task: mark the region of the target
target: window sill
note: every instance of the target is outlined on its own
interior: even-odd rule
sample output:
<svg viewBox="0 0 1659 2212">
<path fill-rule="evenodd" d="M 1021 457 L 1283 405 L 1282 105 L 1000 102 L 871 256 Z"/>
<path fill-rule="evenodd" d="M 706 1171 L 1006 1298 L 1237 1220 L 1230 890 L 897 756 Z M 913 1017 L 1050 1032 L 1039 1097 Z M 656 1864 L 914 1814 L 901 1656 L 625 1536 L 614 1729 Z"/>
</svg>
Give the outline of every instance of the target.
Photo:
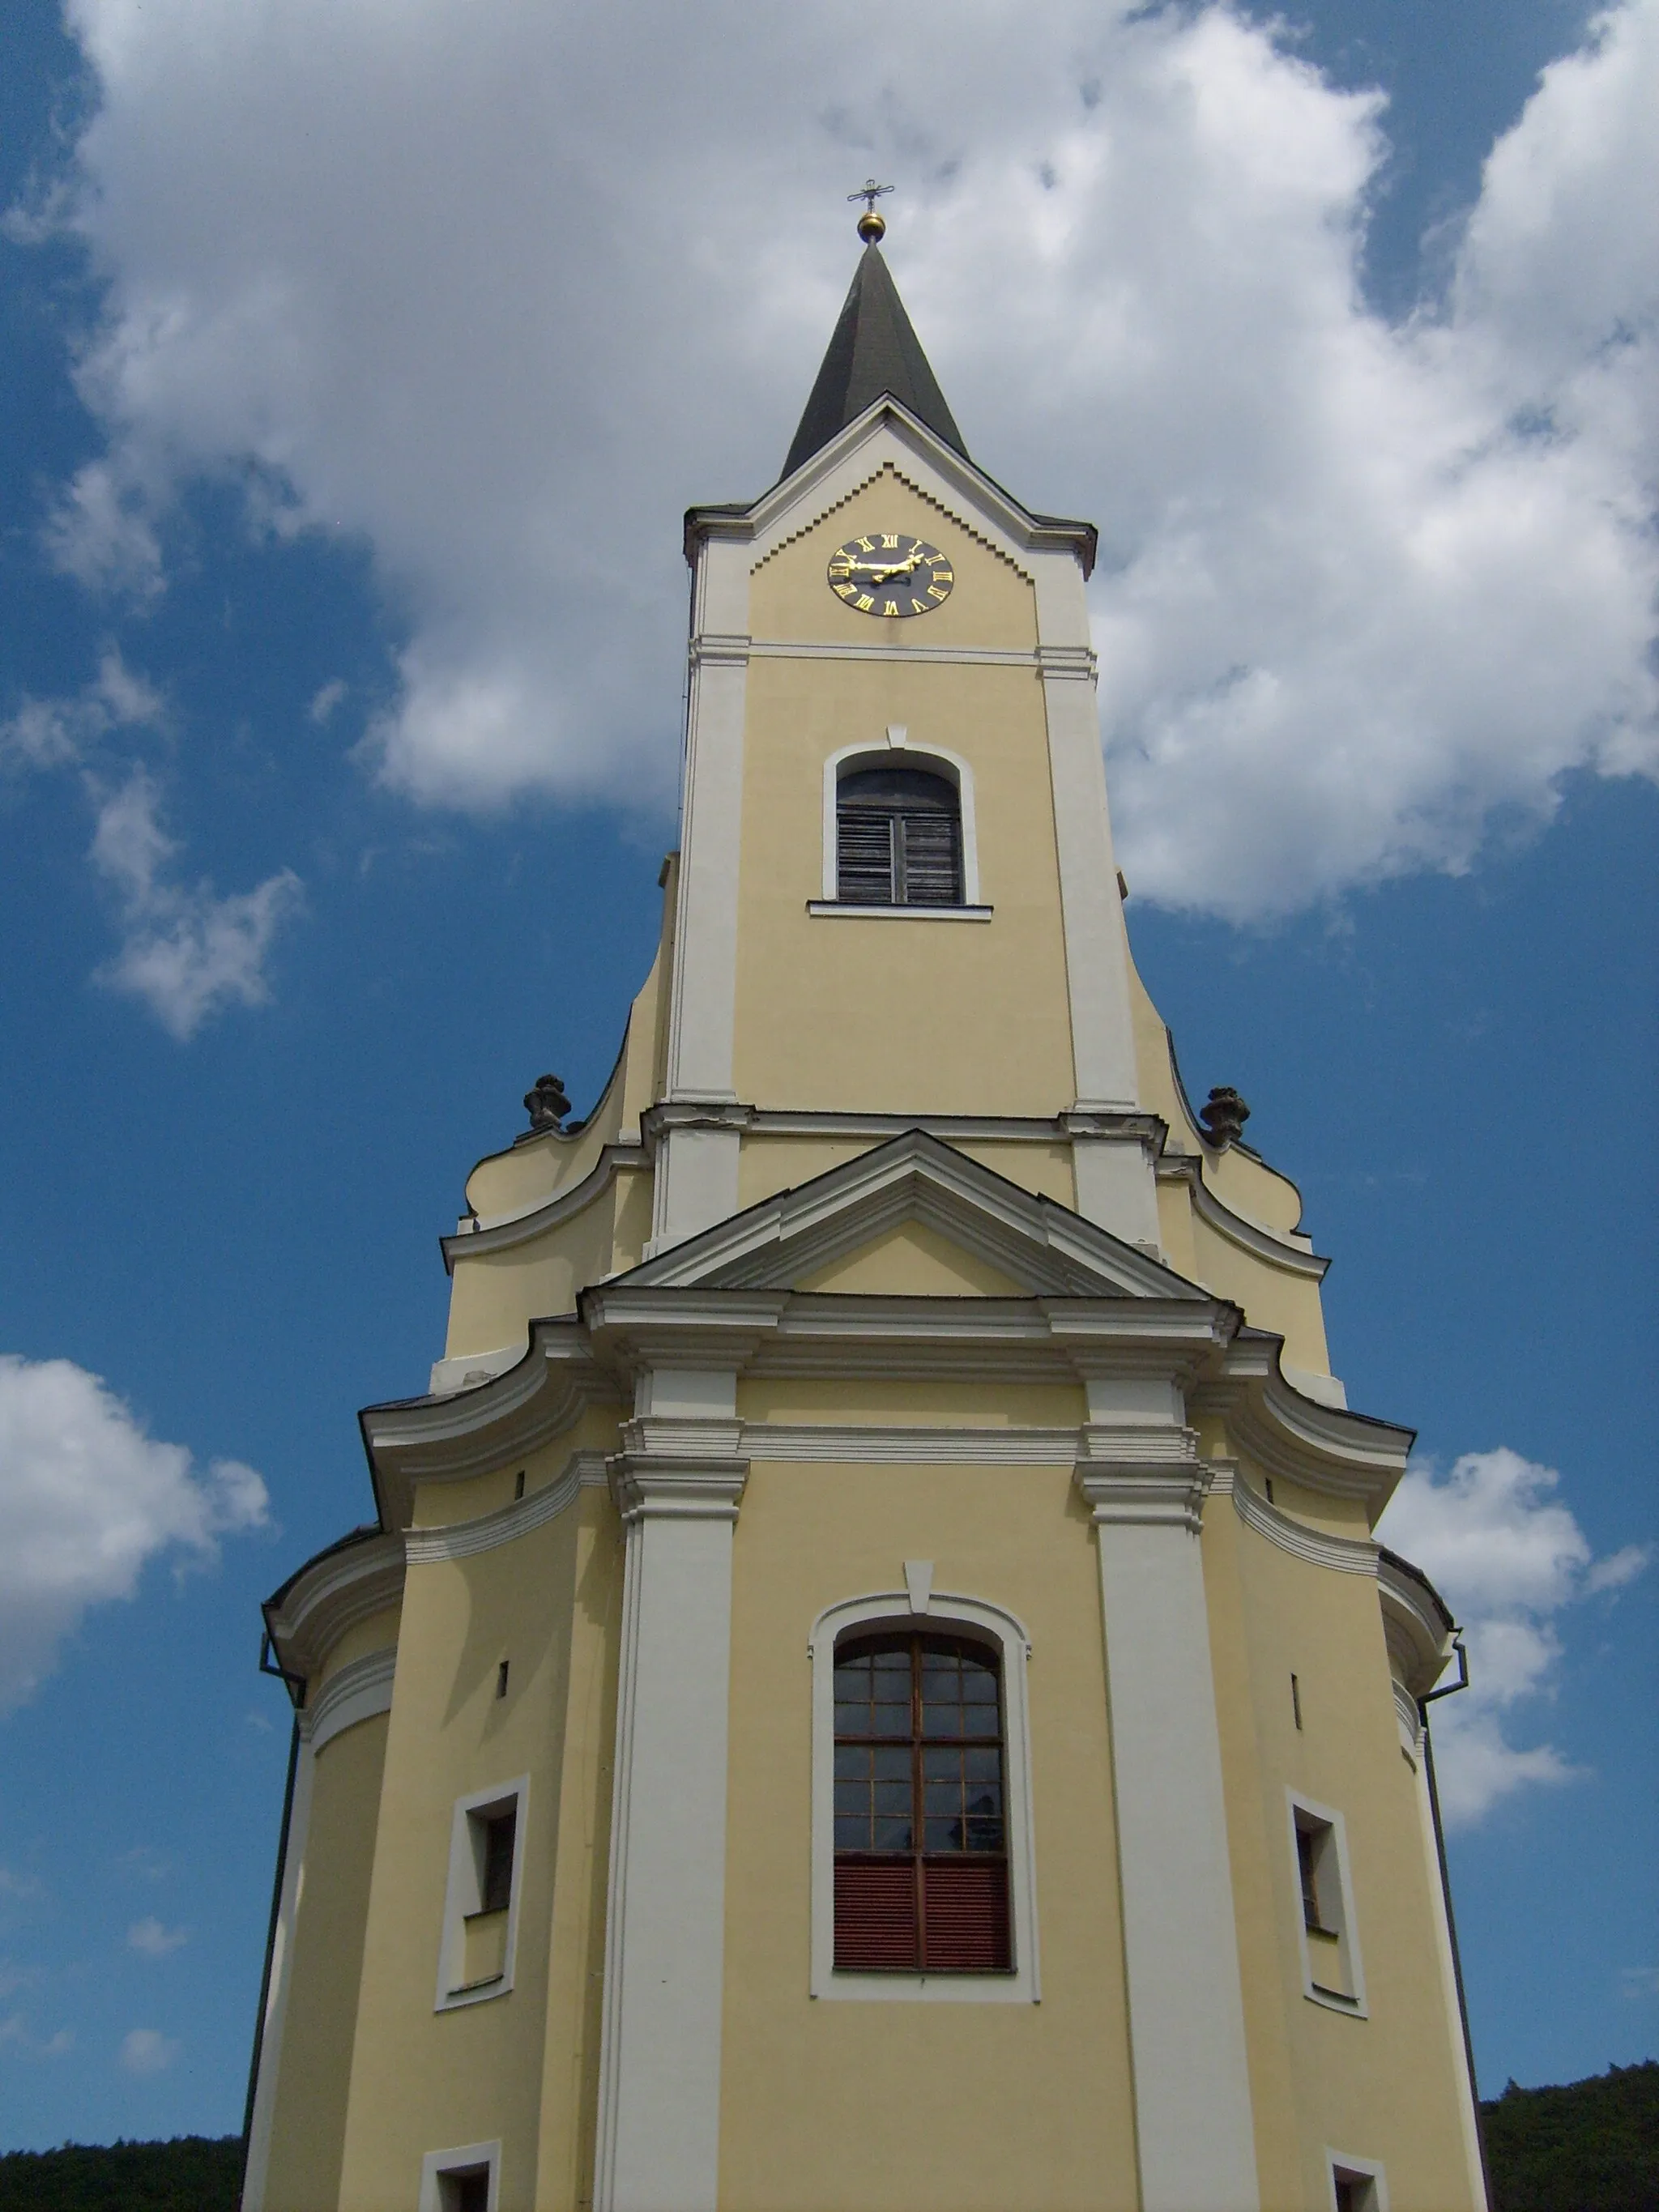
<svg viewBox="0 0 1659 2212">
<path fill-rule="evenodd" d="M 902 1969 L 880 1970 L 833 1968 L 820 1987 L 811 1990 L 812 1998 L 872 2002 L 1012 2002 L 1035 2003 L 1041 2002 L 1030 1975 L 1017 1966 L 1010 1969 L 921 1972 Z"/>
<path fill-rule="evenodd" d="M 808 915 L 818 917 L 844 917 L 916 921 L 989 921 L 994 910 L 988 905 L 934 906 L 917 904 L 893 905 L 822 900 L 807 902 Z"/>
<path fill-rule="evenodd" d="M 1304 1986 L 1304 1996 L 1308 2001 L 1352 2017 L 1364 2018 L 1368 2016 L 1366 2008 L 1358 1998 L 1346 1993 L 1332 1990 L 1310 1980 Z"/>
</svg>

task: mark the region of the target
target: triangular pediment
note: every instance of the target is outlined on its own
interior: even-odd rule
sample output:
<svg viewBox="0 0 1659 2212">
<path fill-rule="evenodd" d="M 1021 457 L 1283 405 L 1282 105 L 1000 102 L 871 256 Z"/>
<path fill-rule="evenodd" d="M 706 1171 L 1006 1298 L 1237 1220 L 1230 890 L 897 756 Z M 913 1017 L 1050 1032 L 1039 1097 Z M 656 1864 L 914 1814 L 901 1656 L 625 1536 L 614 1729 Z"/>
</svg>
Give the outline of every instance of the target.
<svg viewBox="0 0 1659 2212">
<path fill-rule="evenodd" d="M 754 502 L 745 505 L 692 507 L 687 514 L 688 535 L 738 539 L 750 547 L 752 564 L 758 565 L 855 495 L 884 468 L 893 470 L 916 490 L 1024 573 L 1030 553 L 1066 550 L 1080 559 L 1086 576 L 1094 564 L 1095 532 L 1087 523 L 1034 514 L 890 394 L 884 394 L 805 461 Z"/>
<path fill-rule="evenodd" d="M 915 1128 L 799 1187 L 777 1194 L 657 1255 L 619 1280 L 629 1285 L 707 1289 L 757 1289 L 851 1295 L 1206 1299 L 1208 1295 L 1140 1250 L 1051 1200 L 1032 1194 L 925 1132 Z"/>
</svg>

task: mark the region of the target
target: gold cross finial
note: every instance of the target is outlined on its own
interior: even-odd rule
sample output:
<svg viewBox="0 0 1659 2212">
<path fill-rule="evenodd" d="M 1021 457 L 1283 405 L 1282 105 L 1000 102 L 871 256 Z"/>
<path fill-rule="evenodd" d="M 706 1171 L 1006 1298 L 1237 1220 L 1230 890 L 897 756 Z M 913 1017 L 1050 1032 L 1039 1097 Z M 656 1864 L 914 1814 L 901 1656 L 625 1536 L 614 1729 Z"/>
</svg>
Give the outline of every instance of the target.
<svg viewBox="0 0 1659 2212">
<path fill-rule="evenodd" d="M 867 244 L 875 244 L 884 234 L 886 224 L 876 204 L 878 198 L 894 191 L 893 185 L 879 184 L 873 177 L 866 179 L 865 185 L 848 196 L 849 202 L 862 200 L 866 203 L 865 211 L 858 219 L 857 227 L 858 235 Z"/>
</svg>

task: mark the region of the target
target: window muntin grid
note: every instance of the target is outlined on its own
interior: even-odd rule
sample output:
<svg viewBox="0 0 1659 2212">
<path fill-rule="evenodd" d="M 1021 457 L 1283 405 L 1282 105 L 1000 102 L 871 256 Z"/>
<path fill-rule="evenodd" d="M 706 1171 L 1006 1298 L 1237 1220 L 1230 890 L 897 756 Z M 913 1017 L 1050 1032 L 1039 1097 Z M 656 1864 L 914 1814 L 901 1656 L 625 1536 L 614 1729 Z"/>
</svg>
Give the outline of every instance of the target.
<svg viewBox="0 0 1659 2212">
<path fill-rule="evenodd" d="M 910 1853 L 974 1852 L 1002 1856 L 1006 1848 L 999 1668 L 988 1650 L 959 1639 L 915 1637 L 853 1648 L 836 1654 L 835 1841 L 837 1852 Z"/>
</svg>

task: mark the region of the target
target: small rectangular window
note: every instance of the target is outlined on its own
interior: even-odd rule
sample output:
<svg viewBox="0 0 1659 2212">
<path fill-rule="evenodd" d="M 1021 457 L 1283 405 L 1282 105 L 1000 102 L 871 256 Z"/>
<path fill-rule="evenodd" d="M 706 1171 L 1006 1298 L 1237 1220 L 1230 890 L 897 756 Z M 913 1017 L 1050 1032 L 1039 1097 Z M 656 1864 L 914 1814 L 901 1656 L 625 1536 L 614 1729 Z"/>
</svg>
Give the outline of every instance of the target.
<svg viewBox="0 0 1659 2212">
<path fill-rule="evenodd" d="M 418 2212 L 499 2212 L 500 2142 L 492 2140 L 429 2153 L 423 2158 Z"/>
<path fill-rule="evenodd" d="M 1363 2014 L 1365 2006 L 1342 1815 L 1289 1793 L 1291 1831 L 1300 1910 L 1300 1944 L 1303 1955 L 1305 1993 L 1316 2001 L 1345 2011 Z"/>
<path fill-rule="evenodd" d="M 1298 1676 L 1293 1672 L 1290 1678 L 1293 1716 L 1295 1727 L 1299 1732 L 1304 1727 Z"/>
<path fill-rule="evenodd" d="M 521 1881 L 522 1816 L 527 1783 L 522 1779 L 505 1789 L 478 1792 L 454 1807 L 436 2002 L 438 2010 L 503 1994 L 512 1987 L 518 1899 Z"/>
<path fill-rule="evenodd" d="M 487 2167 L 442 2176 L 441 2179 L 442 2212 L 489 2212 L 489 2174 Z"/>
<path fill-rule="evenodd" d="M 480 1911 L 483 1912 L 506 1911 L 510 1904 L 516 1827 L 516 1807 L 500 1814 L 483 1818 L 481 1822 L 483 1869 L 481 1888 Z"/>
<path fill-rule="evenodd" d="M 1329 2154 L 1332 2212 L 1389 2212 L 1385 2173 L 1380 2163 Z"/>
</svg>

